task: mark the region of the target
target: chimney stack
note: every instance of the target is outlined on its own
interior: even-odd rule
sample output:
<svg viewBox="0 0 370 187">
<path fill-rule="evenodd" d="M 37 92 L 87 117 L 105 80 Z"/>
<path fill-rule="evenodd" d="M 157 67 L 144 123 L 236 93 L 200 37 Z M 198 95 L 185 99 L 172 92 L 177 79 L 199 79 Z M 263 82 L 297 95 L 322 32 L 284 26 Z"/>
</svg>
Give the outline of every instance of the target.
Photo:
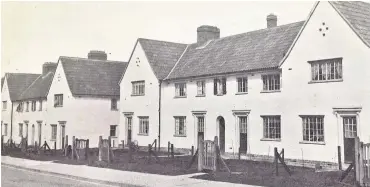
<svg viewBox="0 0 370 187">
<path fill-rule="evenodd" d="M 50 72 L 55 72 L 55 71 L 57 67 L 57 63 L 49 62 L 45 62 L 42 66 L 42 74 L 45 75 Z"/>
<path fill-rule="evenodd" d="M 103 51 L 95 50 L 91 50 L 88 54 L 88 59 L 103 60 L 107 60 L 107 54 Z"/>
<path fill-rule="evenodd" d="M 203 25 L 197 28 L 197 44 L 200 45 L 201 45 L 210 40 L 217 39 L 221 38 L 220 37 L 220 29 L 214 26 Z"/>
<path fill-rule="evenodd" d="M 277 25 L 277 16 L 273 14 L 269 14 L 266 19 L 267 21 L 267 28 L 269 28 L 276 27 Z"/>
</svg>

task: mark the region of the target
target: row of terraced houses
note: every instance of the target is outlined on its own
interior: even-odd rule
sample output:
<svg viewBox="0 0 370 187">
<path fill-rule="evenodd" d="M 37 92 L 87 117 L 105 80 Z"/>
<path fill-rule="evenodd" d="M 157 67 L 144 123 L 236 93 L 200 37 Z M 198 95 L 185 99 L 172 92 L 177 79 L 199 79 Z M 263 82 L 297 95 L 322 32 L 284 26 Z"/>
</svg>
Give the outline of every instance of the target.
<svg viewBox="0 0 370 187">
<path fill-rule="evenodd" d="M 2 133 L 6 140 L 11 139 L 19 143 L 21 137 L 27 137 L 30 142 L 56 142 L 58 148 L 62 147 L 62 138 L 66 135 L 90 139 L 92 147 L 97 146 L 99 136 L 111 136 L 113 147 L 121 146 L 121 141 L 128 142 L 137 141 L 140 146 L 148 145 L 156 139 L 160 147 L 167 147 L 168 140 L 179 149 L 190 149 L 191 145 L 196 148 L 200 138 L 211 139 L 218 135 L 221 152 L 226 156 L 240 153 L 255 156 L 273 155 L 273 147 L 284 148 L 286 158 L 334 163 L 338 162 L 338 145 L 343 155 L 341 162 L 350 162 L 353 158 L 354 137 L 359 136 L 362 141 L 370 142 L 370 4 L 363 2 L 316 2 L 306 20 L 284 25 L 278 25 L 277 15 L 267 15 L 267 28 L 231 36 L 220 37 L 220 28 L 204 25 L 197 28 L 195 43 L 185 44 L 138 38 L 128 62 L 109 61 L 104 51 L 90 51 L 86 58 L 60 56 L 56 63 L 45 63 L 42 68 L 42 74 L 7 73 L 2 80 Z"/>
</svg>

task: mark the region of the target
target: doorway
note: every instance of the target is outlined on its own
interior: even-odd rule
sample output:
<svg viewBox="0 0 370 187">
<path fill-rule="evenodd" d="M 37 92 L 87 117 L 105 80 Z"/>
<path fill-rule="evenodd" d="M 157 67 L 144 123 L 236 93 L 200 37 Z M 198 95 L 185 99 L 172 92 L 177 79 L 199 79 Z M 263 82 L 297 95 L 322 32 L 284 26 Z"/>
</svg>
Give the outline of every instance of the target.
<svg viewBox="0 0 370 187">
<path fill-rule="evenodd" d="M 238 117 L 239 123 L 239 144 L 240 152 L 242 153 L 246 153 L 247 151 L 247 118 L 248 120 L 247 116 L 240 116 Z"/>
<path fill-rule="evenodd" d="M 65 138 L 65 124 L 60 124 L 60 129 L 61 127 L 60 134 L 61 132 L 60 137 L 60 146 L 63 150 L 65 142 L 66 141 Z"/>
<path fill-rule="evenodd" d="M 197 116 L 197 130 L 198 128 L 197 133 L 198 131 L 197 138 L 197 146 L 195 147 L 199 148 L 200 143 L 203 143 L 204 139 L 204 132 L 205 120 L 204 116 Z"/>
<path fill-rule="evenodd" d="M 35 133 L 35 126 L 33 123 L 31 133 L 31 145 L 36 145 L 33 143 L 35 143 L 34 139 Z"/>
<path fill-rule="evenodd" d="M 42 132 L 42 124 L 40 121 L 38 124 L 38 146 L 41 146 L 41 142 Z"/>
<path fill-rule="evenodd" d="M 218 124 L 219 128 L 219 142 L 220 152 L 223 153 L 225 152 L 225 121 L 223 117 L 221 116 L 220 115 L 217 119 Z"/>
<path fill-rule="evenodd" d="M 132 140 L 132 116 L 126 116 L 126 121 L 127 137 L 127 145 L 131 145 L 130 144 Z"/>
<path fill-rule="evenodd" d="M 357 135 L 357 121 L 356 116 L 346 116 L 344 117 L 343 118 L 343 135 L 344 151 L 344 159 L 345 163 L 351 163 L 354 161 L 355 155 L 355 138 Z"/>
</svg>

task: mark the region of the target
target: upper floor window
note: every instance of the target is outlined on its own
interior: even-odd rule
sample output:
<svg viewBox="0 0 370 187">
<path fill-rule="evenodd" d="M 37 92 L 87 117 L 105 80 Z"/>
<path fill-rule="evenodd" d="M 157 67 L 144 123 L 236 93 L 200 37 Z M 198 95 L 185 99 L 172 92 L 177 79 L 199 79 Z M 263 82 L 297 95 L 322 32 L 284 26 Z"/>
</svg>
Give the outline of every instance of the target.
<svg viewBox="0 0 370 187">
<path fill-rule="evenodd" d="M 39 111 L 42 111 L 42 100 L 40 100 L 39 103 Z"/>
<path fill-rule="evenodd" d="M 57 136 L 57 125 L 53 124 L 51 126 L 51 140 L 54 141 L 56 140 Z"/>
<path fill-rule="evenodd" d="M 110 136 L 116 137 L 117 134 L 116 133 L 117 125 L 110 125 Z"/>
<path fill-rule="evenodd" d="M 311 81 L 314 82 L 328 81 L 335 80 L 342 80 L 342 58 L 338 58 L 334 59 L 331 59 L 315 61 L 309 61 L 310 64 L 311 62 L 311 73 L 312 77 Z"/>
<path fill-rule="evenodd" d="M 54 97 L 54 107 L 62 107 L 63 105 L 63 94 L 55 94 Z"/>
<path fill-rule="evenodd" d="M 205 96 L 206 94 L 205 85 L 205 81 L 197 81 L 197 96 Z"/>
<path fill-rule="evenodd" d="M 36 101 L 32 101 L 31 105 L 31 109 L 32 111 L 36 111 Z"/>
<path fill-rule="evenodd" d="M 263 91 L 279 91 L 280 89 L 281 84 L 280 83 L 280 74 L 269 74 L 267 75 L 262 75 L 263 83 Z"/>
<path fill-rule="evenodd" d="M 175 136 L 186 136 L 186 117 L 184 116 L 179 116 L 175 117 Z"/>
<path fill-rule="evenodd" d="M 136 82 L 132 82 L 132 95 L 137 96 L 145 95 L 145 81 L 134 81 Z"/>
<path fill-rule="evenodd" d="M 148 135 L 149 131 L 149 117 L 145 116 L 141 116 L 137 118 L 139 118 L 139 135 Z"/>
<path fill-rule="evenodd" d="M 175 83 L 175 96 L 178 97 L 186 97 L 186 83 Z"/>
<path fill-rule="evenodd" d="M 18 112 L 23 112 L 23 106 L 24 108 L 23 103 L 24 102 L 20 102 L 17 107 L 16 110 Z"/>
<path fill-rule="evenodd" d="M 2 110 L 6 110 L 7 108 L 7 101 L 2 101 Z"/>
<path fill-rule="evenodd" d="M 30 111 L 29 110 L 29 102 L 27 100 L 26 105 L 26 112 Z"/>
<path fill-rule="evenodd" d="M 226 87 L 226 78 L 217 78 L 215 79 L 214 80 L 214 95 L 226 95 L 227 92 Z"/>
<path fill-rule="evenodd" d="M 117 99 L 111 99 L 111 110 L 118 110 L 117 105 Z"/>
<path fill-rule="evenodd" d="M 324 116 L 301 116 L 302 120 L 303 130 L 303 141 L 312 142 L 324 142 Z"/>
<path fill-rule="evenodd" d="M 263 120 L 263 138 L 268 139 L 281 139 L 281 123 L 280 116 L 262 116 Z"/>
<path fill-rule="evenodd" d="M 248 91 L 248 78 L 246 77 L 239 77 L 241 78 L 237 78 L 238 89 L 237 92 L 240 93 L 247 93 Z"/>
</svg>

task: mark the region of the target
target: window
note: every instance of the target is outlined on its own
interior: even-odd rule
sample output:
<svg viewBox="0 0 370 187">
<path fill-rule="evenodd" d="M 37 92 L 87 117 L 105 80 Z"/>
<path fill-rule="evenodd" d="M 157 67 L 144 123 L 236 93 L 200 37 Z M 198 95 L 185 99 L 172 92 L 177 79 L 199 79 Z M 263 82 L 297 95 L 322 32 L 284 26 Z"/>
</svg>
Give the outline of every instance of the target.
<svg viewBox="0 0 370 187">
<path fill-rule="evenodd" d="M 117 107 L 117 99 L 111 99 L 111 110 L 118 110 Z"/>
<path fill-rule="evenodd" d="M 26 112 L 29 112 L 29 102 L 27 100 L 26 105 Z"/>
<path fill-rule="evenodd" d="M 62 107 L 63 105 L 63 94 L 55 94 L 54 97 L 54 107 Z"/>
<path fill-rule="evenodd" d="M 2 110 L 6 110 L 7 108 L 7 101 L 2 101 Z"/>
<path fill-rule="evenodd" d="M 42 100 L 40 100 L 39 103 L 39 111 L 42 111 Z"/>
<path fill-rule="evenodd" d="M 247 93 L 248 91 L 248 79 L 247 77 L 243 77 L 241 78 L 237 78 L 238 88 L 237 92 L 240 93 Z"/>
<path fill-rule="evenodd" d="M 226 78 L 216 78 L 218 79 L 214 79 L 214 95 L 226 95 L 227 91 L 226 90 Z"/>
<path fill-rule="evenodd" d="M 185 116 L 181 116 L 179 117 L 175 117 L 175 136 L 186 136 L 186 118 Z"/>
<path fill-rule="evenodd" d="M 54 141 L 56 140 L 57 136 L 57 125 L 53 124 L 51 126 L 51 140 Z"/>
<path fill-rule="evenodd" d="M 21 123 L 19 123 L 19 136 L 22 137 L 23 137 L 23 124 Z"/>
<path fill-rule="evenodd" d="M 23 107 L 24 109 L 23 102 L 20 102 L 17 107 L 16 111 L 19 112 L 23 112 Z"/>
<path fill-rule="evenodd" d="M 312 142 L 324 142 L 324 117 L 322 116 L 301 116 L 303 125 L 303 141 Z"/>
<path fill-rule="evenodd" d="M 342 80 L 342 61 L 341 57 L 336 59 L 331 59 L 316 61 L 310 61 L 311 65 L 312 82 L 328 81 L 333 80 Z"/>
<path fill-rule="evenodd" d="M 36 111 L 36 101 L 32 101 L 31 105 L 31 109 L 32 111 Z"/>
<path fill-rule="evenodd" d="M 344 130 L 344 134 L 345 138 L 355 138 L 357 135 L 357 123 L 356 116 L 351 116 L 349 117 L 343 117 Z"/>
<path fill-rule="evenodd" d="M 139 117 L 139 134 L 142 135 L 148 135 L 149 131 L 149 117 Z"/>
<path fill-rule="evenodd" d="M 140 96 L 145 95 L 145 81 L 134 81 L 136 82 L 132 82 L 132 95 L 136 96 Z"/>
<path fill-rule="evenodd" d="M 117 125 L 110 125 L 110 136 L 116 137 L 116 133 Z"/>
<path fill-rule="evenodd" d="M 204 116 L 199 116 L 197 117 L 198 125 L 198 132 L 204 132 L 205 121 Z"/>
<path fill-rule="evenodd" d="M 186 97 L 186 83 L 175 83 L 175 96 L 178 97 Z"/>
<path fill-rule="evenodd" d="M 263 120 L 263 138 L 266 139 L 281 139 L 281 121 L 280 116 L 262 116 Z"/>
<path fill-rule="evenodd" d="M 269 75 L 262 75 L 263 83 L 263 91 L 276 91 L 280 90 L 280 74 L 271 74 Z"/>
<path fill-rule="evenodd" d="M 246 134 L 247 132 L 247 118 L 248 120 L 247 116 L 240 116 L 238 117 L 239 119 L 239 127 L 240 133 Z"/>
<path fill-rule="evenodd" d="M 7 136 L 8 126 L 5 122 L 4 125 L 4 134 L 2 135 Z"/>
<path fill-rule="evenodd" d="M 205 81 L 197 81 L 197 96 L 204 96 L 206 95 L 205 90 Z"/>
</svg>

